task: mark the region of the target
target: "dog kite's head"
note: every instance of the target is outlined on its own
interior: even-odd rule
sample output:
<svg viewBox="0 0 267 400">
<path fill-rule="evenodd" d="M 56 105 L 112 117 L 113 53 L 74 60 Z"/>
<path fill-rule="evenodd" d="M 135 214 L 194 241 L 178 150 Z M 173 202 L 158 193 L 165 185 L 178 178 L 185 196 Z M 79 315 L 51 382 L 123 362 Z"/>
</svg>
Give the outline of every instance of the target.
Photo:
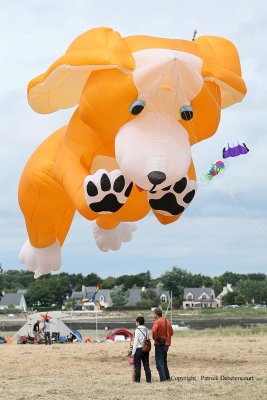
<svg viewBox="0 0 267 400">
<path fill-rule="evenodd" d="M 87 32 L 77 38 L 62 57 L 54 63 L 46 73 L 30 82 L 28 96 L 31 106 L 38 112 L 47 113 L 79 104 L 78 112 L 81 119 L 96 132 L 104 146 L 114 153 L 122 173 L 139 187 L 148 191 L 153 188 L 164 189 L 186 175 L 191 162 L 191 145 L 211 136 L 216 132 L 219 122 L 221 109 L 242 100 L 246 92 L 246 88 L 241 76 L 241 71 L 238 54 L 233 44 L 225 39 L 221 38 L 205 36 L 199 38 L 194 42 L 142 36 L 134 36 L 122 39 L 118 33 L 106 28 L 99 28 Z M 83 136 L 83 132 L 77 130 L 77 142 Z"/>
</svg>

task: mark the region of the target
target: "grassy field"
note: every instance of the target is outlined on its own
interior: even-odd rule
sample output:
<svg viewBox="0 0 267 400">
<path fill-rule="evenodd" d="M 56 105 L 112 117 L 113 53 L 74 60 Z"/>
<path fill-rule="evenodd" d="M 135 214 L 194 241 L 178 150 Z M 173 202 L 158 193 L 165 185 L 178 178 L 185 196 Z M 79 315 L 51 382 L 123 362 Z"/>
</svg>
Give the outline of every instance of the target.
<svg viewBox="0 0 267 400">
<path fill-rule="evenodd" d="M 260 308 L 256 309 L 253 307 L 238 307 L 240 308 L 232 309 L 221 308 L 211 309 L 194 309 L 190 310 L 176 309 L 172 311 L 173 319 L 201 318 L 226 317 L 258 317 L 263 316 L 267 317 L 267 308 Z M 125 311 L 105 311 L 99 316 L 102 317 L 130 318 L 135 319 L 137 315 L 142 315 L 148 319 L 153 319 L 153 312 L 150 310 L 139 310 Z M 166 316 L 170 317 L 170 311 L 169 309 Z M 162 313 L 165 313 L 164 309 Z"/>
<path fill-rule="evenodd" d="M 144 399 L 148 400 L 161 399 L 176 399 L 197 400 L 202 399 L 245 400 L 249 399 L 258 400 L 267 400 L 267 327 L 260 326 L 250 329 L 242 329 L 237 327 L 200 331 L 176 332 L 169 353 L 169 364 L 172 381 L 167 383 L 160 383 L 154 361 L 154 349 L 151 353 L 151 366 L 153 383 L 149 385 L 142 380 L 141 384 L 131 384 L 131 368 L 126 357 L 129 343 L 105 343 L 54 345 L 50 346 L 38 345 L 0 345 L 0 365 L 1 387 L 0 396 L 1 400 L 30 400 L 35 398 L 54 400 L 84 399 L 88 400 L 103 399 L 119 400 L 124 399 Z M 88 331 L 82 334 L 92 336 L 94 332 Z M 105 332 L 99 332 L 99 337 L 104 336 Z"/>
<path fill-rule="evenodd" d="M 243 337 L 258 335 L 267 337 L 267 324 L 259 324 L 252 327 L 244 328 L 240 326 L 235 326 L 215 328 L 211 329 L 197 330 L 193 330 L 191 329 L 183 331 L 174 331 L 175 338 L 181 338 L 185 337 L 189 338 L 213 336 L 214 337 L 237 336 L 245 336 Z M 83 338 L 83 341 L 86 337 L 90 337 L 92 341 L 96 339 L 101 340 L 106 339 L 107 333 L 105 330 L 98 330 L 97 335 L 95 330 L 79 330 Z M 16 332 L 8 331 L 0 334 L 0 336 L 2 335 L 6 338 L 12 338 L 15 344 L 16 343 L 17 337 Z M 131 330 L 134 334 L 134 329 Z"/>
<path fill-rule="evenodd" d="M 236 309 L 215 308 L 217 309 L 196 309 L 188 310 L 178 309 L 174 309 L 172 313 L 173 319 L 185 320 L 192 318 L 199 318 L 242 317 L 267 317 L 267 308 L 260 308 L 256 309 L 253 307 L 240 307 Z M 153 312 L 150 310 L 131 310 L 109 311 L 104 311 L 99 313 L 99 318 L 112 318 L 121 319 L 130 318 L 134 321 L 137 315 L 143 315 L 147 319 L 153 319 Z M 80 313 L 82 312 L 68 312 L 63 312 L 67 315 L 67 319 L 73 319 L 71 320 L 82 319 L 95 319 L 95 312 Z M 13 317 L 9 319 L 7 315 L 0 315 L 0 322 L 10 321 L 19 319 L 22 320 L 26 320 L 26 314 L 17 314 Z M 167 317 L 170 318 L 170 310 L 168 310 Z M 32 312 L 27 313 L 32 315 Z M 164 315 L 166 311 L 163 310 Z"/>
<path fill-rule="evenodd" d="M 266 308 L 262 308 L 256 309 L 253 307 L 238 307 L 240 308 L 232 309 L 227 309 L 223 308 L 219 309 L 220 308 L 214 309 L 201 309 L 197 315 L 201 317 L 201 316 L 205 317 L 209 316 L 214 317 L 232 317 L 230 316 L 237 317 L 241 317 L 246 316 L 250 317 L 255 316 L 266 316 L 267 318 L 267 310 Z"/>
<path fill-rule="evenodd" d="M 267 308 L 262 308 L 256 309 L 252 307 L 238 307 L 240 308 L 232 309 L 219 308 L 213 309 L 204 309 L 184 310 L 178 309 L 180 310 L 173 310 L 172 314 L 174 319 L 185 319 L 193 317 L 193 318 L 222 317 L 254 317 L 252 316 L 258 317 L 263 316 L 267 317 Z M 151 311 L 142 311 L 142 315 L 145 315 L 150 318 L 152 314 Z M 133 317 L 136 315 L 136 312 L 125 312 L 125 316 L 127 315 Z M 170 311 L 166 314 L 170 317 Z"/>
</svg>

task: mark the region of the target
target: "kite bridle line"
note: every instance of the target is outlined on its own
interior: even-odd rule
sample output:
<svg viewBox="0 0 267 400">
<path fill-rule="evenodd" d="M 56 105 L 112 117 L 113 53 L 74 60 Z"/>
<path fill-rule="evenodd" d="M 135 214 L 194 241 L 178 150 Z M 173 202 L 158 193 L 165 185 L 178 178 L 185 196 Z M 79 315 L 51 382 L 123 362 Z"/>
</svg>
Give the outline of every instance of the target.
<svg viewBox="0 0 267 400">
<path fill-rule="evenodd" d="M 231 197 L 234 201 L 240 208 L 252 221 L 257 228 L 263 233 L 267 236 L 267 232 L 258 224 L 252 216 L 247 210 L 247 209 L 243 207 L 233 194 L 231 191 L 226 191 L 223 187 L 222 190 Z M 203 84 L 212 98 L 219 110 L 222 111 L 222 109 L 205 83 L 205 78 L 203 78 Z M 198 74 L 193 63 L 191 63 L 193 68 L 194 71 L 195 69 L 195 74 L 197 78 L 197 79 L 201 79 Z M 184 51 L 180 42 L 179 40 L 179 44 L 180 46 L 182 51 Z M 182 83 L 181 81 L 181 85 L 182 87 Z M 192 125 L 193 125 L 193 121 L 192 121 Z M 187 121 L 190 122 L 191 122 L 191 121 Z"/>
<path fill-rule="evenodd" d="M 226 190 L 221 185 L 220 187 L 235 203 L 246 215 L 262 233 L 267 236 L 267 233 L 257 222 L 245 207 L 243 207 L 230 190 Z M 192 71 L 197 79 L 201 81 L 202 85 L 204 86 L 214 102 L 221 114 L 222 109 L 216 98 L 214 96 L 205 82 L 205 78 L 201 78 L 196 70 L 195 65 L 190 61 L 189 61 L 192 65 Z M 189 129 L 191 133 L 190 140 L 192 144 L 198 144 L 197 136 L 194 125 L 194 119 L 187 121 Z M 163 78 L 165 73 L 169 69 L 167 68 L 161 75 L 161 79 L 156 81 L 152 87 L 149 91 L 150 93 L 154 89 L 157 84 L 161 82 Z M 210 164 L 210 159 L 205 151 L 201 153 L 201 156 L 205 155 L 204 156 L 209 166 Z M 183 80 L 181 80 L 181 89 L 182 89 L 185 101 L 189 98 L 186 96 L 183 84 Z M 145 229 L 137 231 L 141 233 L 146 232 L 152 228 L 151 225 Z M 150 103 L 151 107 L 159 114 L 161 114 L 155 108 L 148 98 L 146 98 L 147 102 Z M 161 89 L 157 89 L 157 94 L 161 101 Z M 178 43 L 182 51 L 185 52 L 179 39 Z M 179 81 L 179 77 L 181 74 L 177 72 L 177 82 Z M 176 96 L 178 89 L 178 83 L 176 86 L 175 94 Z M 162 102 L 160 102 L 161 106 L 161 110 L 163 113 L 163 107 Z M 176 68 L 179 69 L 179 63 L 176 63 Z M 175 106 L 175 95 L 173 100 Z M 162 120 L 160 125 L 163 125 Z M 168 129 L 166 129 L 165 128 L 168 134 Z M 145 91 L 141 96 L 145 94 Z M 174 62 L 176 59 L 175 55 Z"/>
</svg>

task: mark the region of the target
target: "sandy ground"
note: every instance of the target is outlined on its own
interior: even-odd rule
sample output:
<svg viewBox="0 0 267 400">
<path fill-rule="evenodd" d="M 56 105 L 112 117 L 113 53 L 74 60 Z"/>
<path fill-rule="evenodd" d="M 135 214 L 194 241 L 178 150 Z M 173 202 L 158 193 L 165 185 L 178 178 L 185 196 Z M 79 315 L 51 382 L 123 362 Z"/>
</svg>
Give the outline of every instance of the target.
<svg viewBox="0 0 267 400">
<path fill-rule="evenodd" d="M 227 337 L 174 337 L 172 346 L 169 352 L 169 366 L 173 381 L 166 383 L 160 383 L 154 361 L 154 348 L 151 353 L 151 365 L 153 384 L 145 384 L 144 375 L 141 384 L 131 384 L 131 369 L 126 356 L 129 344 L 125 343 L 110 343 L 76 344 L 46 346 L 42 345 L 0 345 L 0 400 L 15 400 L 46 399 L 53 400 L 84 399 L 88 400 L 105 399 L 119 400 L 124 399 L 167 399 L 223 399 L 228 400 L 267 399 L 267 335 L 253 335 L 244 337 L 235 336 Z M 252 377 L 251 380 L 222 380 L 220 376 L 229 377 Z"/>
</svg>

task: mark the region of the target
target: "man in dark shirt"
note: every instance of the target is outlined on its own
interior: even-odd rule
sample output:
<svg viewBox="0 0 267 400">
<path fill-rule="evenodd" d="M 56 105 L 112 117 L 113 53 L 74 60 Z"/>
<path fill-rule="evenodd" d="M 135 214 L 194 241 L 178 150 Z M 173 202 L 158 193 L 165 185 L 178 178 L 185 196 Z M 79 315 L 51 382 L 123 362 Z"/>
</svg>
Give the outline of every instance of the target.
<svg viewBox="0 0 267 400">
<path fill-rule="evenodd" d="M 162 317 L 162 311 L 159 307 L 154 310 L 154 315 L 155 321 L 152 328 L 152 336 L 154 340 L 155 348 L 155 355 L 156 365 L 159 375 L 161 382 L 170 380 L 170 376 L 167 363 L 167 355 L 169 347 L 171 343 L 171 337 L 173 334 L 173 330 L 170 321 Z"/>
<path fill-rule="evenodd" d="M 33 327 L 34 341 L 34 343 L 37 343 L 40 337 L 40 321 L 36 321 L 36 322 Z"/>
</svg>

